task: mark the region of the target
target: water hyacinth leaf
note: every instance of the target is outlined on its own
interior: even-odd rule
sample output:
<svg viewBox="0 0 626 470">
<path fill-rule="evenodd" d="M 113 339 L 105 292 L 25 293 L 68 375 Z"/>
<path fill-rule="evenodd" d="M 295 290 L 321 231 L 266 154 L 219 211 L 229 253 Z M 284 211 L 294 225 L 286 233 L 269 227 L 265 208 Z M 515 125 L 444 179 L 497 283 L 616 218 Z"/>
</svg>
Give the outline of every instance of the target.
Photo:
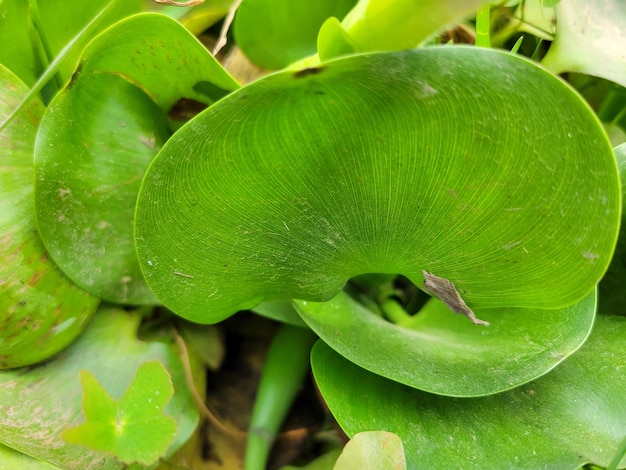
<svg viewBox="0 0 626 470">
<path fill-rule="evenodd" d="M 99 303 L 98 299 L 81 290 L 68 279 L 49 258 L 36 230 L 33 199 L 33 183 L 34 173 L 32 157 L 37 129 L 45 108 L 38 100 L 32 100 L 0 134 L 0 368 L 15 367 L 32 364 L 48 358 L 71 343 L 84 328 Z M 27 87 L 11 72 L 0 65 L 0 121 L 10 114 L 28 91 Z"/>
<path fill-rule="evenodd" d="M 476 327 L 464 316 L 452 313 L 440 300 L 431 299 L 420 312 L 403 325 L 395 325 L 372 313 L 343 292 L 331 300 L 321 303 L 302 301 L 293 301 L 303 319 L 329 346 L 351 361 L 369 371 L 412 387 L 438 394 L 453 396 L 476 396 L 492 394 L 515 387 L 547 373 L 580 347 L 586 339 L 593 324 L 596 306 L 596 296 L 594 292 L 580 302 L 569 307 L 553 310 L 509 308 L 477 310 L 476 315 L 490 322 L 490 327 Z"/>
<path fill-rule="evenodd" d="M 178 99 L 194 100 L 206 106 L 238 86 L 195 38 L 173 20 L 157 14 L 145 14 L 129 18 L 104 33 L 89 45 L 71 82 L 50 105 L 39 131 L 35 158 L 36 168 L 36 211 L 41 237 L 55 260 L 71 279 L 86 290 L 109 301 L 134 304 L 149 304 L 157 302 L 143 280 L 136 258 L 133 237 L 133 222 L 136 197 L 145 170 L 169 135 L 166 113 L 172 118 Z"/>
<path fill-rule="evenodd" d="M 221 66 L 198 40 L 175 21 L 163 15 L 152 13 L 142 13 L 121 21 L 95 39 L 85 51 L 81 61 L 84 65 L 79 69 L 80 73 L 109 73 L 122 76 L 128 81 L 136 84 L 145 92 L 167 113 L 172 113 L 174 104 L 182 98 L 198 101 L 208 106 L 240 86 Z"/>
<path fill-rule="evenodd" d="M 583 347 L 552 372 L 537 380 L 503 393 L 481 398 L 453 398 L 431 394 L 406 387 L 365 371 L 342 357 L 320 341 L 312 349 L 312 364 L 315 380 L 332 413 L 348 436 L 365 431 L 384 429 L 399 435 L 404 445 L 408 468 L 420 468 L 426 461 L 431 468 L 509 468 L 532 469 L 541 468 L 578 469 L 588 462 L 606 468 L 626 433 L 626 403 L 623 399 L 626 377 L 620 369 L 623 359 L 623 339 L 626 332 L 626 317 L 599 316 L 593 333 Z"/>
<path fill-rule="evenodd" d="M 605 78 L 626 87 L 626 56 L 623 45 L 626 40 L 626 3 L 622 0 L 607 0 L 599 1 L 570 0 L 561 2 L 555 7 L 556 17 L 556 34 L 551 46 L 541 63 L 554 73 L 571 72 L 578 72 Z"/>
<path fill-rule="evenodd" d="M 114 75 L 92 74 L 74 82 L 71 92 L 63 92 L 51 104 L 41 124 L 36 149 L 36 203 L 38 223 L 41 236 L 54 259 L 71 279 L 86 290 L 106 300 L 123 303 L 140 304 L 158 303 L 142 278 L 134 251 L 132 224 L 136 196 L 145 170 L 169 135 L 165 116 L 155 104 L 137 87 Z"/>
<path fill-rule="evenodd" d="M 138 313 L 110 307 L 103 307 L 98 311 L 90 325 L 75 343 L 51 360 L 35 368 L 0 372 L 0 443 L 62 468 L 94 468 L 98 466 L 111 469 L 127 468 L 119 460 L 108 454 L 65 442 L 61 437 L 63 431 L 86 422 L 81 405 L 83 394 L 80 379 L 80 372 L 86 370 L 94 376 L 111 397 L 118 401 L 128 388 L 141 365 L 148 361 L 158 361 L 164 365 L 171 376 L 175 394 L 165 407 L 163 412 L 176 420 L 177 433 L 166 454 L 171 455 L 185 443 L 193 433 L 200 418 L 187 384 L 178 349 L 172 342 L 138 340 L 136 333 L 141 317 Z"/>
<path fill-rule="evenodd" d="M 94 450 L 107 452 L 117 457 L 123 462 L 128 464 L 136 462 L 149 466 L 162 457 L 176 434 L 176 421 L 170 416 L 163 414 L 163 409 L 174 393 L 170 375 L 159 361 L 148 361 L 140 366 L 133 380 L 119 400 L 115 400 L 90 372 L 86 370 L 81 371 L 80 376 L 83 392 L 83 410 L 87 421 L 77 426 L 66 429 L 61 436 L 66 442 L 85 446 Z"/>
<path fill-rule="evenodd" d="M 322 302 L 334 297 L 350 277 L 366 273 L 401 273 L 418 286 L 424 285 L 423 270 L 452 281 L 470 308 L 514 307 L 531 308 L 561 308 L 579 301 L 592 291 L 609 263 L 617 234 L 620 211 L 619 177 L 611 148 L 599 122 L 583 100 L 568 85 L 529 61 L 504 52 L 451 45 L 410 51 L 346 57 L 316 68 L 271 75 L 237 91 L 196 117 L 167 142 L 145 175 L 138 201 L 136 217 L 136 243 L 143 273 L 158 298 L 179 315 L 198 322 L 214 323 L 264 300 L 295 298 Z"/>
<path fill-rule="evenodd" d="M 291 0 L 244 0 L 238 9 L 233 27 L 233 32 L 238 45 L 249 59 L 254 63 L 268 69 L 279 69 L 316 52 L 316 42 L 318 31 L 326 19 L 330 17 L 343 18 L 355 4 L 357 0 L 327 0 L 312 2 L 295 2 Z"/>
</svg>

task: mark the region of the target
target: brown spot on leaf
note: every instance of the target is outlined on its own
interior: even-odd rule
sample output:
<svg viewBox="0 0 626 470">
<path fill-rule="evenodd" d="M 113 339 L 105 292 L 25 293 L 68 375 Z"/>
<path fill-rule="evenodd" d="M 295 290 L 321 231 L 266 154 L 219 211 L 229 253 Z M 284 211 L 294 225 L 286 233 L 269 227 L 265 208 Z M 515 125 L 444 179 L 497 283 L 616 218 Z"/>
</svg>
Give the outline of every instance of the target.
<svg viewBox="0 0 626 470">
<path fill-rule="evenodd" d="M 294 78 L 303 78 L 310 75 L 316 75 L 320 73 L 324 70 L 324 67 L 309 67 L 311 68 L 307 68 L 297 71 L 293 74 Z"/>
</svg>

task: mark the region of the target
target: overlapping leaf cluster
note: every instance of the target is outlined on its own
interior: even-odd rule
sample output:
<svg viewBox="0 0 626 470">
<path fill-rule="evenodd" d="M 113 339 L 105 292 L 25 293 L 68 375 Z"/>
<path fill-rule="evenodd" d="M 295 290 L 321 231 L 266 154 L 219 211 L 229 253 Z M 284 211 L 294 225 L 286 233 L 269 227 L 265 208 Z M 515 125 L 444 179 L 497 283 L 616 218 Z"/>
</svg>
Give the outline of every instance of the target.
<svg viewBox="0 0 626 470">
<path fill-rule="evenodd" d="M 515 16 L 506 26 L 488 25 L 496 44 L 515 40 L 525 11 L 556 21 L 556 30 L 534 34 L 554 40 L 544 63 L 553 72 L 574 71 L 603 77 L 617 84 L 590 79 L 580 92 L 533 60 L 501 50 L 436 44 L 432 35 L 484 7 L 485 2 L 337 1 L 312 2 L 243 0 L 235 19 L 232 41 L 259 67 L 280 71 L 242 87 L 189 31 L 201 32 L 229 12 L 225 1 L 184 10 L 142 14 L 140 2 L 77 2 L 61 20 L 58 1 L 0 1 L 0 39 L 16 45 L 0 51 L 0 241 L 0 366 L 11 370 L 0 373 L 0 410 L 6 418 L 0 443 L 55 466 L 153 467 L 187 441 L 197 422 L 186 372 L 169 330 L 160 330 L 160 341 L 142 342 L 135 337 L 140 316 L 99 302 L 162 308 L 195 323 L 216 323 L 248 308 L 277 320 L 312 329 L 320 337 L 310 357 L 317 385 L 340 425 L 356 441 L 337 462 L 344 469 L 370 454 L 406 466 L 501 468 L 509 466 L 577 468 L 587 462 L 607 466 L 626 433 L 625 380 L 621 370 L 624 330 L 622 244 L 614 255 L 621 217 L 623 145 L 614 150 L 599 116 L 618 128 L 624 123 L 623 60 L 618 48 L 604 46 L 604 34 L 625 19 L 607 10 L 564 0 L 555 8 L 534 1 L 490 9 L 494 20 L 503 8 Z M 448 281 L 442 294 L 418 305 L 402 297 L 398 284 L 424 290 L 426 272 Z M 445 288 L 491 326 L 477 326 L 448 310 Z M 577 25 L 591 14 L 600 19 L 584 34 Z M 599 295 L 597 284 L 611 265 Z M 74 404 L 63 411 L 60 396 Z M 39 97 L 24 101 L 31 88 Z M 571 49 L 583 41 L 583 54 Z"/>
</svg>

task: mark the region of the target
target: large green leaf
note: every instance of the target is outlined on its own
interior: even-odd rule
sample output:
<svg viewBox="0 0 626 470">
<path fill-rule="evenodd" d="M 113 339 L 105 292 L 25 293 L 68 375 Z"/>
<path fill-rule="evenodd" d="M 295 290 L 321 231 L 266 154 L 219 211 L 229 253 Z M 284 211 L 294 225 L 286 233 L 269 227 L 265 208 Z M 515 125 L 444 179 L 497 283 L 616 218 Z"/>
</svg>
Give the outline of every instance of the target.
<svg viewBox="0 0 626 470">
<path fill-rule="evenodd" d="M 343 18 L 354 5 L 357 0 L 327 0 L 311 2 L 288 0 L 244 0 L 238 9 L 234 24 L 234 34 L 238 45 L 252 62 L 269 69 L 280 69 L 291 63 L 315 53 L 317 34 L 323 22 L 329 17 Z"/>
<path fill-rule="evenodd" d="M 187 441 L 196 427 L 199 417 L 188 387 L 177 347 L 171 342 L 149 342 L 138 340 L 136 333 L 141 318 L 139 314 L 110 307 L 103 307 L 95 316 L 90 326 L 76 342 L 52 360 L 34 368 L 0 372 L 0 442 L 19 451 L 63 468 L 95 468 L 96 464 L 108 469 L 125 468 L 123 464 L 110 455 L 67 443 L 61 437 L 63 430 L 77 426 L 84 422 L 82 403 L 81 371 L 88 371 L 115 400 L 119 399 L 129 387 L 141 365 L 148 361 L 158 361 L 164 365 L 171 376 L 175 394 L 165 407 L 165 413 L 176 420 L 177 433 L 167 452 L 169 456 Z M 142 448 L 150 444 L 138 442 L 135 449 L 125 448 L 126 453 Z"/>
<path fill-rule="evenodd" d="M 315 379 L 332 413 L 349 436 L 365 431 L 384 430 L 398 434 L 402 439 L 409 469 L 426 468 L 454 468 L 475 469 L 498 468 L 535 469 L 539 468 L 578 469 L 587 461 L 605 467 L 616 452 L 620 442 L 626 434 L 626 403 L 624 396 L 626 377 L 623 373 L 624 339 L 626 332 L 626 318 L 600 316 L 589 340 L 580 350 L 551 373 L 538 380 L 504 393 L 482 398 L 450 398 L 414 390 L 367 372 L 341 357 L 320 341 L 312 351 L 312 363 Z"/>
<path fill-rule="evenodd" d="M 57 267 L 49 258 L 36 231 L 33 200 L 33 182 L 34 174 L 32 157 L 36 133 L 44 108 L 38 100 L 33 100 L 0 135 L 0 368 L 15 367 L 36 363 L 49 357 L 65 347 L 82 331 L 98 304 L 98 300 L 75 286 Z M 0 122 L 17 106 L 29 89 L 11 72 L 0 65 Z"/>
<path fill-rule="evenodd" d="M 136 213 L 136 241 L 142 269 L 156 296 L 176 313 L 198 322 L 214 322 L 266 300 L 285 298 L 324 301 L 333 297 L 350 277 L 365 273 L 400 273 L 422 287 L 424 270 L 451 281 L 470 307 L 560 308 L 576 303 L 592 291 L 608 265 L 616 239 L 620 214 L 620 189 L 617 169 L 607 138 L 592 111 L 565 83 L 529 61 L 500 51 L 451 46 L 344 58 L 316 68 L 271 75 L 231 94 L 186 125 L 169 140 L 150 167 L 143 182 Z"/>
<path fill-rule="evenodd" d="M 626 86 L 626 56 L 624 52 L 624 43 L 626 39 L 626 0 L 568 0 L 560 2 L 555 8 L 556 14 L 556 34 L 553 42 L 542 63 L 555 73 L 570 72 L 580 72 L 604 78 Z"/>
<path fill-rule="evenodd" d="M 71 82 L 49 106 L 39 130 L 36 152 L 36 211 L 41 236 L 52 256 L 69 277 L 86 290 L 110 301 L 136 304 L 157 302 L 144 281 L 137 262 L 132 234 L 135 200 L 145 169 L 169 135 L 166 114 L 171 113 L 179 99 L 192 99 L 208 105 L 238 86 L 195 38 L 173 20 L 159 14 L 142 14 L 125 20 L 101 35 L 88 47 Z"/>
<path fill-rule="evenodd" d="M 585 341 L 593 324 L 596 306 L 596 294 L 592 294 L 573 306 L 555 310 L 507 308 L 476 310 L 477 317 L 490 321 L 490 327 L 477 327 L 460 315 L 455 315 L 439 300 L 433 299 L 405 325 L 395 325 L 382 319 L 342 292 L 332 300 L 322 303 L 295 301 L 296 308 L 307 323 L 329 346 L 354 363 L 372 372 L 407 385 L 434 393 L 453 396 L 475 396 L 491 394 L 512 388 L 541 376 L 559 364 Z"/>
</svg>

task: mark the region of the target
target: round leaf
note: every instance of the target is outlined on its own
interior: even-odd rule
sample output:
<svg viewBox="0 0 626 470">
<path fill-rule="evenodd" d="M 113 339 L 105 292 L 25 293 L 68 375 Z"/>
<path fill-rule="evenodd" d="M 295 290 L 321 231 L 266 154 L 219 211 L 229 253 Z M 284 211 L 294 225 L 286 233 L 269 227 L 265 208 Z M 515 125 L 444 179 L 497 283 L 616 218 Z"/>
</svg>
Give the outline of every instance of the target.
<svg viewBox="0 0 626 470">
<path fill-rule="evenodd" d="M 68 345 L 81 333 L 98 304 L 98 299 L 81 290 L 68 279 L 49 258 L 36 230 L 33 200 L 33 182 L 34 174 L 32 157 L 37 127 L 44 110 L 40 102 L 33 100 L 0 134 L 0 368 L 17 367 L 32 364 L 48 358 Z M 0 65 L 0 121 L 10 114 L 28 91 L 25 85 L 12 73 Z"/>
<path fill-rule="evenodd" d="M 69 277 L 86 290 L 109 301 L 137 304 L 157 302 L 144 281 L 135 256 L 132 225 L 136 197 L 145 169 L 168 137 L 167 123 L 163 113 L 139 88 L 116 76 L 103 74 L 94 74 L 82 80 L 76 80 L 71 91 L 60 94 L 51 104 L 41 124 L 36 149 L 36 205 L 39 230 L 48 250 Z"/>
<path fill-rule="evenodd" d="M 364 431 L 386 430 L 400 435 L 404 446 L 408 468 L 502 468 L 533 469 L 541 468 L 576 469 L 589 462 L 606 468 L 626 433 L 626 403 L 624 396 L 626 377 L 623 373 L 624 337 L 626 333 L 626 318 L 600 316 L 589 340 L 580 350 L 551 373 L 535 381 L 507 392 L 482 398 L 454 398 L 435 395 L 409 388 L 367 372 L 343 358 L 319 340 L 312 352 L 312 367 L 317 384 L 332 413 L 349 437 Z"/>
<path fill-rule="evenodd" d="M 437 299 L 433 299 L 407 324 L 400 326 L 385 321 L 342 292 L 330 301 L 321 303 L 295 301 L 296 308 L 307 323 L 330 347 L 354 363 L 374 373 L 409 386 L 434 393 L 452 396 L 476 396 L 492 394 L 509 389 L 539 377 L 554 368 L 583 344 L 593 325 L 597 296 L 593 293 L 573 306 L 555 310 L 503 308 L 476 311 L 477 316 L 490 322 L 488 327 L 477 327 L 461 315 L 456 315 Z"/>
<path fill-rule="evenodd" d="M 133 223 L 136 198 L 145 169 L 169 135 L 165 113 L 173 113 L 179 100 L 185 98 L 209 104 L 238 86 L 198 41 L 173 20 L 158 14 L 136 15 L 118 24 L 95 39 L 86 50 L 69 86 L 58 95 L 47 110 L 39 132 L 36 153 L 36 197 L 37 217 L 41 236 L 52 256 L 69 277 L 86 290 L 107 300 L 120 303 L 147 304 L 157 302 L 143 279 L 137 262 L 133 236 Z"/>
<path fill-rule="evenodd" d="M 589 294 L 607 268 L 615 242 L 620 214 L 620 190 L 617 168 L 607 138 L 592 111 L 568 85 L 529 61 L 507 53 L 459 46 L 347 57 L 316 68 L 271 75 L 231 94 L 177 132 L 152 163 L 142 183 L 136 214 L 136 242 L 143 272 L 155 295 L 176 313 L 198 322 L 214 322 L 266 300 L 288 298 L 321 301 L 332 298 L 350 277 L 365 273 L 401 273 L 419 286 L 424 285 L 423 270 L 452 281 L 469 307 L 560 308 L 575 303 Z"/>
</svg>

